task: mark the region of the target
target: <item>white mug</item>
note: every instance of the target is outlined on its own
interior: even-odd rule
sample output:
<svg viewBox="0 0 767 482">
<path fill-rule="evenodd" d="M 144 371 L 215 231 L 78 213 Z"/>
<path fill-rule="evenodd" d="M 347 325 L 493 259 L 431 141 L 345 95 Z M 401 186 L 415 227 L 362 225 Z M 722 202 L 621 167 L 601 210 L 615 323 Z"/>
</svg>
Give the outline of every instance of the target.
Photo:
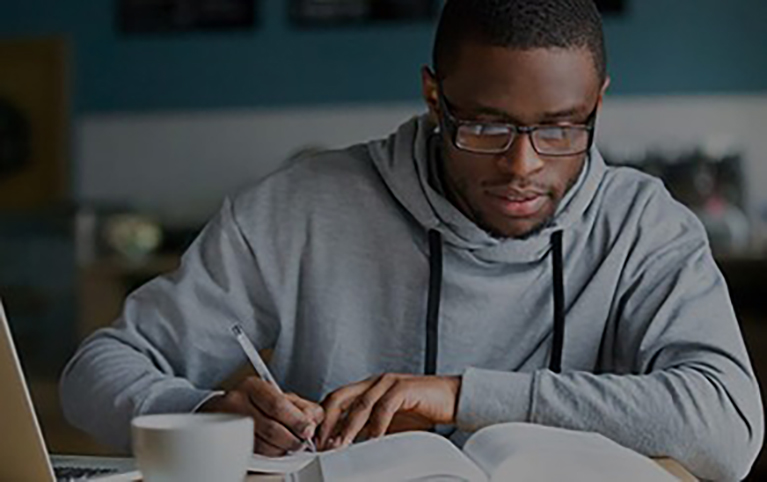
<svg viewBox="0 0 767 482">
<path fill-rule="evenodd" d="M 137 417 L 132 422 L 132 439 L 134 456 L 145 482 L 240 482 L 244 480 L 253 450 L 254 424 L 252 418 L 226 414 L 192 414 L 149 415 Z"/>
</svg>

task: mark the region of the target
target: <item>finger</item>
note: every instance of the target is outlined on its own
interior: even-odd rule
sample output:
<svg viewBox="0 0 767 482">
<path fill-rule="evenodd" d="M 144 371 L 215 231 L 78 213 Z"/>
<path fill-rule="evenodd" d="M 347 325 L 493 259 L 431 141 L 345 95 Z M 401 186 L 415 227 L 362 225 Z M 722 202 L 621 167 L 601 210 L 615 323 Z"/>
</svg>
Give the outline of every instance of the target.
<svg viewBox="0 0 767 482">
<path fill-rule="evenodd" d="M 323 421 L 325 417 L 325 411 L 320 405 L 300 397 L 294 394 L 288 394 L 287 398 L 303 412 L 308 418 L 314 422 L 315 426 L 319 426 Z"/>
<path fill-rule="evenodd" d="M 259 447 L 258 438 L 258 420 L 262 419 L 262 414 L 258 410 L 251 402 L 247 394 L 241 390 L 233 390 L 226 394 L 221 405 L 217 410 L 226 413 L 233 413 L 247 416 L 253 419 L 254 425 L 253 433 L 254 439 L 254 453 L 264 453 Z"/>
<path fill-rule="evenodd" d="M 287 451 L 273 445 L 256 434 L 254 440 L 254 453 L 260 454 L 265 456 L 274 457 L 280 457 L 286 455 Z"/>
<path fill-rule="evenodd" d="M 330 438 L 337 430 L 337 424 L 342 418 L 344 412 L 355 399 L 375 383 L 375 380 L 371 379 L 343 387 L 331 393 L 322 403 L 325 414 L 324 420 L 320 427 L 318 436 L 319 446 L 321 450 L 326 450 L 330 448 L 328 442 Z"/>
<path fill-rule="evenodd" d="M 369 389 L 358 397 L 350 407 L 346 418 L 339 432 L 340 446 L 346 447 L 353 442 L 356 437 L 368 422 L 371 414 L 377 407 L 381 399 L 398 384 L 398 377 L 391 375 L 384 375 Z"/>
<path fill-rule="evenodd" d="M 360 431 L 357 435 L 355 440 L 359 442 L 363 442 L 369 440 L 371 437 L 369 430 L 368 425 L 365 425 Z"/>
<path fill-rule="evenodd" d="M 403 406 L 403 401 L 406 391 L 403 383 L 398 383 L 384 395 L 376 405 L 369 418 L 367 430 L 370 438 L 376 438 L 381 437 L 387 433 L 394 417 L 400 410 Z"/>
<path fill-rule="evenodd" d="M 264 415 L 251 403 L 247 393 L 237 390 L 228 393 L 226 396 L 228 403 L 229 411 L 248 416 L 254 420 L 254 453 L 270 456 L 279 456 L 284 455 L 286 451 L 271 444 L 264 440 L 258 433 L 259 429 L 263 426 Z"/>
<path fill-rule="evenodd" d="M 283 394 L 278 391 L 272 384 L 258 378 L 251 378 L 245 381 L 243 386 L 252 404 L 262 412 L 268 418 L 276 421 L 284 426 L 297 436 L 305 438 L 305 433 L 309 432 L 313 432 L 312 420 L 307 416 Z"/>
<path fill-rule="evenodd" d="M 314 441 L 316 448 L 316 442 L 315 437 L 317 429 L 324 419 L 324 409 L 319 405 L 310 401 L 301 398 L 294 394 L 288 394 L 287 396 L 289 400 L 301 410 L 313 423 L 304 432 L 302 438 L 306 441 Z"/>
<path fill-rule="evenodd" d="M 279 422 L 271 418 L 258 410 L 255 410 L 254 420 L 255 422 L 255 430 L 257 437 L 275 447 L 280 449 L 284 452 L 291 451 L 299 451 L 303 445 L 303 441 L 294 434 L 286 427 Z"/>
<path fill-rule="evenodd" d="M 227 393 L 218 408 L 218 410 L 229 413 L 233 413 L 245 415 L 252 417 L 254 416 L 255 408 L 251 402 L 247 394 L 239 390 L 234 390 Z"/>
</svg>

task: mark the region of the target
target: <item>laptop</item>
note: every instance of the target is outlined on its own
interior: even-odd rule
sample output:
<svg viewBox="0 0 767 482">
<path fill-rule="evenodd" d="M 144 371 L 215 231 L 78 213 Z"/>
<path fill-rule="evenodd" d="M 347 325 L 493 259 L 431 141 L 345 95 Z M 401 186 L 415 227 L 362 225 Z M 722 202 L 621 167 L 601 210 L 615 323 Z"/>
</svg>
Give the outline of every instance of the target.
<svg viewBox="0 0 767 482">
<path fill-rule="evenodd" d="M 63 456 L 55 457 L 49 456 L 19 361 L 3 306 L 0 300 L 0 386 L 2 390 L 0 397 L 0 425 L 2 429 L 0 437 L 0 481 L 31 482 L 75 481 L 80 480 L 97 479 L 104 476 L 126 474 L 136 469 L 132 459 Z"/>
</svg>

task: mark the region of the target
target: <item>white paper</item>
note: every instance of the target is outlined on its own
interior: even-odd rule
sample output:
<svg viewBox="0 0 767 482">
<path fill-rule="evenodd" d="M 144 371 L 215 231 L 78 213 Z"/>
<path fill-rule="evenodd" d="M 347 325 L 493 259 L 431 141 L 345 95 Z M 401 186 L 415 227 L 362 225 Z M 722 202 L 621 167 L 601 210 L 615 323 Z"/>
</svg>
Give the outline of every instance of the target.
<svg viewBox="0 0 767 482">
<path fill-rule="evenodd" d="M 674 482 L 676 479 L 650 459 L 626 448 L 598 434 L 572 431 L 530 424 L 512 423 L 488 427 L 474 434 L 464 446 L 464 453 L 491 476 L 491 481 L 524 480 L 528 482 L 559 480 L 581 480 L 613 482 L 617 480 L 624 482 L 643 482 L 647 481 Z"/>
<path fill-rule="evenodd" d="M 318 456 L 318 454 L 309 452 L 300 452 L 281 457 L 268 457 L 256 454 L 253 455 L 248 467 L 248 472 L 253 472 L 273 474 L 287 474 L 293 472 L 297 472 L 307 465 Z"/>
<path fill-rule="evenodd" d="M 254 454 L 248 466 L 248 472 L 252 473 L 275 474 L 286 474 L 299 471 L 317 457 L 317 454 L 306 452 L 302 452 L 275 458 Z M 137 471 L 129 472 L 104 476 L 92 479 L 92 480 L 102 482 L 129 482 L 141 480 L 141 474 Z"/>
<path fill-rule="evenodd" d="M 462 482 L 487 482 L 487 476 L 450 442 L 441 436 L 425 432 L 412 432 L 387 436 L 355 445 L 335 453 L 321 454 L 319 460 L 324 480 L 336 482 L 347 482 L 363 480 L 367 482 L 441 481 Z"/>
</svg>

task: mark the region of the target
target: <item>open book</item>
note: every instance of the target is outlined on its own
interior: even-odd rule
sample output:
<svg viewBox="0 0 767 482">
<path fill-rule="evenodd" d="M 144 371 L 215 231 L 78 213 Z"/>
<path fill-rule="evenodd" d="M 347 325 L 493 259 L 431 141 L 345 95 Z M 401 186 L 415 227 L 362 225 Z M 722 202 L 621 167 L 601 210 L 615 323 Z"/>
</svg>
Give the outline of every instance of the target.
<svg viewBox="0 0 767 482">
<path fill-rule="evenodd" d="M 522 423 L 509 423 L 484 428 L 471 436 L 461 451 L 448 440 L 436 434 L 424 432 L 412 432 L 393 435 L 353 445 L 347 448 L 318 454 L 302 453 L 275 459 L 255 456 L 250 470 L 286 474 L 286 482 L 342 482 L 363 480 L 367 482 L 444 481 L 458 482 L 537 481 L 567 480 L 576 481 L 650 481 L 671 482 L 677 480 L 650 459 L 617 444 L 598 434 L 572 431 Z"/>
</svg>

